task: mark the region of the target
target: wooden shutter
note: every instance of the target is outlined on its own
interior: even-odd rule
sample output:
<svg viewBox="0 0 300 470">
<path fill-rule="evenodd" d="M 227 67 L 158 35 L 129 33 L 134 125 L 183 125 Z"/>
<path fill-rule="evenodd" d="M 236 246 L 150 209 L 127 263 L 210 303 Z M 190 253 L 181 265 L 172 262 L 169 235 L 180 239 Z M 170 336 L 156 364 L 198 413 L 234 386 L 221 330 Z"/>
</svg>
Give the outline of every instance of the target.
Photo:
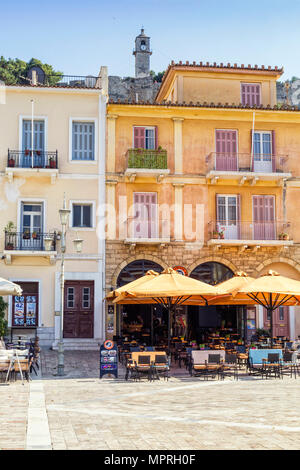
<svg viewBox="0 0 300 470">
<path fill-rule="evenodd" d="M 241 195 L 239 194 L 237 194 L 237 221 L 238 235 L 238 239 L 241 239 L 241 233 L 242 235 L 241 226 Z"/>
<path fill-rule="evenodd" d="M 159 148 L 158 147 L 158 128 L 159 127 L 155 126 L 155 149 Z"/>
<path fill-rule="evenodd" d="M 260 84 L 256 84 L 252 83 L 253 84 L 248 84 L 242 83 L 241 86 L 241 96 L 242 104 L 252 106 L 257 105 L 255 106 L 260 106 L 261 103 L 260 98 Z"/>
<path fill-rule="evenodd" d="M 276 147 L 275 134 L 275 130 L 272 130 L 272 137 L 271 141 L 272 145 L 272 171 L 275 172 L 276 172 Z"/>
<path fill-rule="evenodd" d="M 149 193 L 134 193 L 134 238 L 155 238 L 157 235 L 157 193 Z"/>
<path fill-rule="evenodd" d="M 145 148 L 145 128 L 143 127 L 134 127 L 134 148 Z"/>
<path fill-rule="evenodd" d="M 262 195 L 256 195 L 258 196 L 253 196 L 253 217 L 254 231 L 253 236 L 255 240 L 264 240 L 264 196 Z"/>
<path fill-rule="evenodd" d="M 218 171 L 237 171 L 237 131 L 233 130 L 216 130 L 215 139 L 216 137 L 216 162 L 215 169 Z"/>
<path fill-rule="evenodd" d="M 77 122 L 73 122 L 73 126 L 72 131 L 73 131 L 72 140 L 72 160 L 94 160 L 94 123 Z"/>
</svg>

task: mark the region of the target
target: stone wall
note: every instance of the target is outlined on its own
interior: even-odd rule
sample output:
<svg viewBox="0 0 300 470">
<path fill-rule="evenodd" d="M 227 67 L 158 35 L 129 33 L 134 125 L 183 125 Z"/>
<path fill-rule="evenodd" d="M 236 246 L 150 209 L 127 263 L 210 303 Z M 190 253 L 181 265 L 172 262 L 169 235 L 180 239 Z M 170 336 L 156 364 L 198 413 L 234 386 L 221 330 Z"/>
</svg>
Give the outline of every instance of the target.
<svg viewBox="0 0 300 470">
<path fill-rule="evenodd" d="M 288 97 L 289 104 L 295 106 L 299 106 L 300 108 L 300 79 L 297 79 L 288 81 L 289 82 Z M 280 103 L 287 103 L 287 93 L 283 82 L 277 82 L 277 102 Z"/>
<path fill-rule="evenodd" d="M 271 247 L 261 248 L 255 251 L 251 248 L 241 252 L 238 247 L 228 247 L 215 250 L 207 246 L 197 249 L 191 244 L 183 242 L 174 242 L 164 247 L 137 245 L 134 249 L 130 250 L 129 246 L 120 241 L 106 241 L 106 287 L 108 292 L 111 287 L 116 287 L 117 278 L 120 272 L 127 264 L 138 259 L 146 259 L 151 260 L 159 264 L 163 267 L 172 267 L 178 265 L 184 266 L 187 270 L 189 275 L 199 264 L 211 261 L 222 263 L 235 272 L 241 270 L 252 276 L 257 277 L 264 267 L 273 263 L 285 263 L 293 267 L 300 272 L 300 248 L 292 246 L 281 250 Z"/>
<path fill-rule="evenodd" d="M 139 78 L 127 77 L 123 78 L 118 76 L 108 76 L 108 86 L 109 98 L 114 101 L 120 100 L 122 102 L 129 100 L 130 101 L 146 101 L 153 102 L 157 92 L 160 86 L 160 83 L 154 82 L 151 76 Z"/>
</svg>

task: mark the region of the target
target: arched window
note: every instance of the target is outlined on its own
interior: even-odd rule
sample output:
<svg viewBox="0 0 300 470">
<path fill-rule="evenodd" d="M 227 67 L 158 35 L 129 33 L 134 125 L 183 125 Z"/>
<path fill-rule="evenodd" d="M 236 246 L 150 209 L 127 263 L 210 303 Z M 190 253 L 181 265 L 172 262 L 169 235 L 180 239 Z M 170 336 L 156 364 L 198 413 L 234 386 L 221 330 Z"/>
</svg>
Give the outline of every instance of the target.
<svg viewBox="0 0 300 470">
<path fill-rule="evenodd" d="M 120 287 L 146 274 L 147 270 L 152 270 L 156 271 L 160 273 L 164 269 L 160 265 L 152 261 L 143 259 L 141 260 L 137 260 L 130 263 L 124 268 L 123 268 L 118 277 L 117 282 L 117 287 Z"/>
<path fill-rule="evenodd" d="M 226 280 L 231 278 L 234 274 L 229 268 L 224 265 L 220 263 L 214 262 L 207 262 L 197 266 L 190 275 L 190 277 L 194 278 L 212 285 L 215 285 Z"/>
</svg>

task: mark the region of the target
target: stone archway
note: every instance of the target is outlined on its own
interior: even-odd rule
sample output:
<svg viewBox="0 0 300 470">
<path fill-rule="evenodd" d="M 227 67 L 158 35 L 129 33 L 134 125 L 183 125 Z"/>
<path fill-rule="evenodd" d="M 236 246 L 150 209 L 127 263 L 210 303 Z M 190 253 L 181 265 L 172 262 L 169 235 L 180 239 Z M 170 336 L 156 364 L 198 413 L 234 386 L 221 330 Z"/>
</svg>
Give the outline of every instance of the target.
<svg viewBox="0 0 300 470">
<path fill-rule="evenodd" d="M 285 276 L 293 278 L 300 281 L 300 264 L 293 260 L 289 258 L 281 257 L 274 257 L 268 259 L 263 262 L 257 267 L 255 271 L 255 275 L 258 276 L 265 273 L 269 270 L 274 270 Z"/>
<path fill-rule="evenodd" d="M 232 271 L 234 273 L 238 272 L 238 268 L 229 260 L 223 257 L 219 256 L 208 256 L 210 257 L 206 257 L 198 259 L 198 260 L 188 267 L 188 275 L 190 275 L 194 270 L 198 266 L 205 263 L 214 262 L 221 264 L 222 264 Z"/>
<path fill-rule="evenodd" d="M 142 260 L 146 260 L 151 261 L 156 264 L 161 266 L 164 270 L 165 269 L 169 266 L 159 258 L 152 255 L 138 255 L 136 256 L 132 256 L 123 261 L 121 264 L 119 264 L 115 270 L 111 280 L 111 286 L 114 288 L 118 287 L 117 286 L 117 280 L 121 272 L 126 266 L 135 261 Z"/>
</svg>

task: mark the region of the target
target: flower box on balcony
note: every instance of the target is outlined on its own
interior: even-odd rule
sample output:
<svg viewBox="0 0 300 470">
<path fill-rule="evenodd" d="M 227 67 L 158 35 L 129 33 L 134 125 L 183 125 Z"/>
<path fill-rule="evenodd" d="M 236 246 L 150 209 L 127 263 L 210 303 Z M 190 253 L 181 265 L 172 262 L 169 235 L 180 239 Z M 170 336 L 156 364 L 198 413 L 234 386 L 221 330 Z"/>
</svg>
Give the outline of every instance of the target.
<svg viewBox="0 0 300 470">
<path fill-rule="evenodd" d="M 167 169 L 167 151 L 162 149 L 146 149 L 139 148 L 135 149 L 128 149 L 128 168 L 145 169 Z"/>
</svg>

